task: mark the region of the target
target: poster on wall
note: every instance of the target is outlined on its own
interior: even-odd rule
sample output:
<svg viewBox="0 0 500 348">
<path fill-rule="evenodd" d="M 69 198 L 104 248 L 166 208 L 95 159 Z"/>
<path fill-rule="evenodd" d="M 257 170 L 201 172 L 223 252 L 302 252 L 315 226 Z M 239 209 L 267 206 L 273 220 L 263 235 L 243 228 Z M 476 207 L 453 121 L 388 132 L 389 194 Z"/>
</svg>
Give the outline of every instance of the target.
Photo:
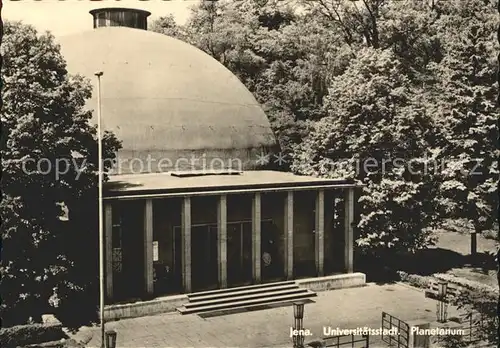
<svg viewBox="0 0 500 348">
<path fill-rule="evenodd" d="M 158 259 L 158 241 L 153 241 L 153 261 L 158 261 L 159 257 Z"/>
<path fill-rule="evenodd" d="M 122 249 L 120 248 L 113 248 L 112 261 L 113 262 L 112 265 L 114 271 L 117 272 L 121 272 L 122 270 Z"/>
</svg>

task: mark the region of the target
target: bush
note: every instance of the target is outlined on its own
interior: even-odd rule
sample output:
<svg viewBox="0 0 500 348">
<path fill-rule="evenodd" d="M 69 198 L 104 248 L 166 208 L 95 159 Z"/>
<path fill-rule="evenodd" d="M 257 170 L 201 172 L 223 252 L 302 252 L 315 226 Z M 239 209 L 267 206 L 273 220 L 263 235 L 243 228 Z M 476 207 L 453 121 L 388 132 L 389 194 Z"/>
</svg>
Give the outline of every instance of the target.
<svg viewBox="0 0 500 348">
<path fill-rule="evenodd" d="M 485 284 L 459 277 L 449 274 L 438 274 L 440 273 L 434 275 L 435 278 L 457 285 L 463 288 L 472 292 L 477 291 L 481 291 L 494 297 L 498 297 L 499 292 L 498 288 L 495 288 Z"/>
<path fill-rule="evenodd" d="M 390 265 L 388 265 L 386 260 L 376 257 L 372 255 L 363 255 L 357 250 L 355 255 L 356 265 L 356 270 L 366 274 L 369 282 L 392 282 L 399 279 L 395 269 Z"/>
<path fill-rule="evenodd" d="M 63 348 L 67 347 L 65 343 L 65 341 L 61 340 L 57 341 L 54 341 L 43 343 L 34 344 L 22 347 L 25 348 Z"/>
<path fill-rule="evenodd" d="M 60 340 L 67 337 L 62 330 L 62 325 L 53 325 L 31 324 L 29 325 L 19 325 L 0 329 L 0 346 L 3 348 L 14 348 L 44 342 L 48 342 Z"/>
<path fill-rule="evenodd" d="M 486 230 L 482 232 L 482 235 L 485 239 L 498 240 L 499 235 L 498 234 L 498 230 L 492 229 L 490 230 Z"/>
<path fill-rule="evenodd" d="M 459 218 L 455 219 L 446 219 L 442 222 L 440 227 L 448 231 L 451 231 L 461 233 L 467 233 L 472 230 L 474 229 L 473 225 L 467 220 L 469 219 L 462 218 Z"/>
<path fill-rule="evenodd" d="M 479 287 L 475 289 L 469 289 L 463 292 L 456 297 L 451 299 L 451 304 L 471 315 L 472 315 L 473 337 L 476 347 L 480 341 L 492 347 L 498 347 L 499 343 L 498 330 L 499 321 L 498 316 L 498 293 L 491 292 L 489 288 Z M 441 343 L 446 347 L 455 348 L 463 346 L 469 344 L 467 335 L 459 337 L 460 341 L 457 345 L 456 339 L 452 342 L 448 342 L 445 336 Z"/>
<path fill-rule="evenodd" d="M 429 277 L 412 274 L 409 274 L 403 271 L 398 271 L 397 273 L 399 277 L 400 281 L 407 283 L 412 286 L 419 288 L 428 288 L 430 283 L 431 278 Z"/>
<path fill-rule="evenodd" d="M 458 308 L 463 310 L 467 313 L 476 314 L 473 325 L 479 329 L 474 330 L 477 340 L 484 342 L 492 346 L 498 346 L 498 327 L 499 323 L 498 318 L 498 309 L 499 289 L 488 285 L 448 274 L 436 274 L 432 277 L 428 277 L 406 273 L 402 271 L 397 271 L 400 280 L 413 286 L 420 288 L 427 288 L 432 278 L 445 281 L 458 286 L 463 290 L 457 296 L 450 298 L 450 304 Z M 439 341 L 441 347 L 457 348 L 469 346 L 466 336 L 443 336 Z"/>
<path fill-rule="evenodd" d="M 498 309 L 499 289 L 484 284 L 448 274 L 434 274 L 435 278 L 460 286 L 462 290 L 458 296 L 450 299 L 452 305 L 474 316 L 473 322 L 475 339 L 481 342 L 484 342 L 492 346 L 498 346 Z M 468 345 L 467 337 L 454 337 L 449 339 L 444 337 L 440 343 L 445 347 L 456 348 Z"/>
</svg>

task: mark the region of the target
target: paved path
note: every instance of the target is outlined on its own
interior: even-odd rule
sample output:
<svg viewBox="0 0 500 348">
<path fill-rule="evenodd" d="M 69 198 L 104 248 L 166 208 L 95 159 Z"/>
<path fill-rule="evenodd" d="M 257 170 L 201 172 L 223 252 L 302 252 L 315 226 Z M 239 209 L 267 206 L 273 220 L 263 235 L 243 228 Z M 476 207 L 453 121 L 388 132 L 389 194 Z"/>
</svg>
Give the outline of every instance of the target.
<svg viewBox="0 0 500 348">
<path fill-rule="evenodd" d="M 288 306 L 263 310 L 203 318 L 196 315 L 183 315 L 171 313 L 139 318 L 126 319 L 106 324 L 106 329 L 114 329 L 118 332 L 117 347 L 156 347 L 160 348 L 175 347 L 291 347 L 290 328 L 293 323 L 293 308 Z M 384 311 L 403 320 L 425 319 L 431 321 L 435 320 L 436 305 L 434 301 L 424 298 L 423 292 L 400 284 L 382 285 L 369 284 L 365 287 L 330 291 L 319 293 L 314 303 L 306 304 L 305 309 L 304 326 L 312 332 L 313 336 L 306 338 L 307 343 L 321 338 L 324 325 L 335 328 L 350 329 L 361 327 L 380 328 L 381 314 Z M 93 337 L 86 347 L 100 347 L 99 329 L 93 329 Z M 370 347 L 386 347 L 381 344 L 380 337 L 370 337 Z"/>
</svg>

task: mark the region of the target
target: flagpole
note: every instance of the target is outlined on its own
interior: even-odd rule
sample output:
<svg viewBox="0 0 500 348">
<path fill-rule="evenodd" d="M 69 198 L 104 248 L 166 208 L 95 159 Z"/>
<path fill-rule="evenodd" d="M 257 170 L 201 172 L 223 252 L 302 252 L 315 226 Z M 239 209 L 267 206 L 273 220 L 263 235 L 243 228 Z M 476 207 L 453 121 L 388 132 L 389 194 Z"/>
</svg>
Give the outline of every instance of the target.
<svg viewBox="0 0 500 348">
<path fill-rule="evenodd" d="M 101 337 L 101 348 L 105 348 L 105 330 L 104 313 L 105 297 L 104 264 L 104 242 L 103 219 L 103 208 L 102 185 L 103 181 L 102 154 L 101 118 L 101 77 L 104 73 L 100 71 L 95 73 L 97 80 L 97 125 L 98 147 L 98 195 L 99 217 L 99 271 L 100 293 L 100 315 Z"/>
</svg>

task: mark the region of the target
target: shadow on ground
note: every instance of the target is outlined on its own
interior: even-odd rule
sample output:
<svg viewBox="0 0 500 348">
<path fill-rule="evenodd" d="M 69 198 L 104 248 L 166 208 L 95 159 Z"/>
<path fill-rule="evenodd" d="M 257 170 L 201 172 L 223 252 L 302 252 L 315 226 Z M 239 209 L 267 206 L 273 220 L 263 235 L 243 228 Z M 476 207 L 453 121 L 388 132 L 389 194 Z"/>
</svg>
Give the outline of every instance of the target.
<svg viewBox="0 0 500 348">
<path fill-rule="evenodd" d="M 367 274 L 367 281 L 379 284 L 385 284 L 392 283 L 399 280 L 397 271 L 403 271 L 410 274 L 414 274 L 424 276 L 429 276 L 436 273 L 445 273 L 453 269 L 464 268 L 468 268 L 478 273 L 488 274 L 488 272 L 497 268 L 497 264 L 493 253 L 478 253 L 474 258 L 470 255 L 464 255 L 448 249 L 438 248 L 429 248 L 410 255 L 403 255 L 386 261 L 378 260 L 363 260 L 360 264 L 359 271 Z"/>
<path fill-rule="evenodd" d="M 454 268 L 459 268 L 463 267 L 470 262 L 469 257 L 448 249 L 434 248 L 430 249 L 421 250 L 415 254 L 402 257 L 400 261 L 400 270 L 410 273 L 424 276 L 431 275 L 435 273 L 444 273 Z"/>
<path fill-rule="evenodd" d="M 403 257 L 401 261 L 401 270 L 406 272 L 425 276 L 434 274 L 435 273 L 444 273 L 452 269 L 459 268 L 475 268 L 487 274 L 488 271 L 496 269 L 495 256 L 491 253 L 479 253 L 475 256 L 461 254 L 447 249 L 437 248 L 433 248 L 420 251 L 414 255 Z"/>
</svg>

